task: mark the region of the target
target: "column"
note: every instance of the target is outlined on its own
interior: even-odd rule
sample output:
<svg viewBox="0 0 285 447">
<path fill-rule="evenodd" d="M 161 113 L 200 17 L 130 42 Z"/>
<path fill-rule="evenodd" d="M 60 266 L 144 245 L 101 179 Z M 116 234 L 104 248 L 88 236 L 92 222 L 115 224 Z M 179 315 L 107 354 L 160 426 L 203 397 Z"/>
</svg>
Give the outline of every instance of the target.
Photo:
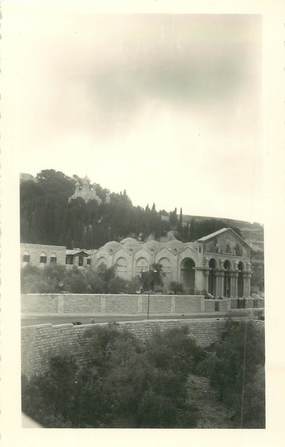
<svg viewBox="0 0 285 447">
<path fill-rule="evenodd" d="M 206 292 L 207 294 L 209 290 L 209 269 L 205 269 L 207 270 L 204 270 L 205 286 L 204 288 Z"/>
<path fill-rule="evenodd" d="M 219 297 L 223 297 L 224 293 L 224 271 L 217 271 L 216 274 L 216 296 Z"/>
<path fill-rule="evenodd" d="M 244 291 L 243 296 L 246 298 L 250 297 L 250 284 L 251 272 L 244 272 L 243 275 L 243 287 Z"/>
<path fill-rule="evenodd" d="M 233 298 L 237 298 L 238 292 L 238 273 L 237 271 L 233 271 L 232 273 L 231 271 L 231 297 Z"/>
<path fill-rule="evenodd" d="M 219 273 L 216 269 L 215 274 L 216 278 L 215 291 L 215 297 L 218 297 L 220 292 L 220 278 Z"/>
</svg>

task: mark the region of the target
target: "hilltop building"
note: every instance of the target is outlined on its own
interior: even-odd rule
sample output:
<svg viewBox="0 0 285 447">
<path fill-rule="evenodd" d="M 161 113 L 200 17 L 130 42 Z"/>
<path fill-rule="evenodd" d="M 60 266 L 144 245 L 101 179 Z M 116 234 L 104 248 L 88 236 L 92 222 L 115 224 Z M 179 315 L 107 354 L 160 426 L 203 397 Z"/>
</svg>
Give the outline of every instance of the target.
<svg viewBox="0 0 285 447">
<path fill-rule="evenodd" d="M 84 179 L 80 180 L 80 179 L 76 182 L 75 187 L 75 191 L 73 195 L 69 198 L 69 202 L 70 201 L 74 199 L 81 198 L 86 202 L 90 200 L 96 200 L 98 204 L 102 204 L 102 199 L 98 196 L 94 186 L 90 184 L 90 180 L 86 177 Z"/>
<path fill-rule="evenodd" d="M 101 265 L 115 268 L 117 275 L 127 280 L 131 280 L 145 271 L 149 270 L 151 265 L 157 263 L 162 266 L 164 289 L 168 289 L 171 282 L 174 281 L 182 284 L 185 291 L 191 294 L 202 294 L 209 293 L 217 297 L 250 297 L 251 260 L 251 248 L 249 244 L 230 228 L 224 228 L 195 241 L 184 243 L 174 238 L 166 241 L 160 241 L 151 240 L 144 242 L 128 237 L 119 242 L 115 241 L 108 242 L 98 250 L 68 250 L 64 247 L 54 246 L 43 246 L 35 244 L 22 244 L 22 264 L 32 263 L 34 265 L 55 262 L 68 265 L 76 265 L 80 267 L 89 266 L 95 269 Z"/>
</svg>

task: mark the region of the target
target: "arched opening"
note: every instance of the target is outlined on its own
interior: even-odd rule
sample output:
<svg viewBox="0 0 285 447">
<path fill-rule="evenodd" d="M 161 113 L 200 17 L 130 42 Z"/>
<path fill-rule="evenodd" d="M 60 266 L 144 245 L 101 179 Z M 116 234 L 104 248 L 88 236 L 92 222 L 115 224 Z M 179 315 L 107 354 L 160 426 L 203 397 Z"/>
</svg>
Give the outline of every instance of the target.
<svg viewBox="0 0 285 447">
<path fill-rule="evenodd" d="M 172 271 L 170 261 L 168 258 L 164 257 L 165 258 L 161 258 L 158 262 L 158 264 L 160 264 L 163 278 L 166 282 L 170 282 L 172 278 Z"/>
<path fill-rule="evenodd" d="M 224 271 L 225 269 L 224 276 L 224 297 L 230 297 L 231 295 L 231 279 L 230 275 L 231 265 L 229 261 L 227 259 L 224 263 Z"/>
<path fill-rule="evenodd" d="M 239 298 L 243 297 L 244 293 L 244 289 L 243 274 L 244 267 L 242 262 L 239 262 L 238 265 L 238 296 Z"/>
<path fill-rule="evenodd" d="M 142 257 L 138 259 L 137 258 L 136 265 L 135 269 L 136 275 L 140 275 L 141 273 L 146 271 L 149 270 L 149 266 L 148 261 L 144 258 Z"/>
<path fill-rule="evenodd" d="M 194 261 L 190 258 L 186 258 L 182 261 L 181 266 L 181 276 L 183 287 L 185 291 L 191 294 L 195 294 L 195 265 Z"/>
<path fill-rule="evenodd" d="M 127 277 L 127 261 L 124 257 L 120 257 L 116 262 L 115 268 L 116 274 L 122 278 L 126 279 Z"/>
<path fill-rule="evenodd" d="M 211 259 L 209 262 L 209 268 L 208 287 L 208 292 L 213 295 L 215 296 L 216 292 L 216 272 L 215 274 L 216 267 L 216 263 L 215 259 Z"/>
<path fill-rule="evenodd" d="M 103 257 L 102 257 L 98 259 L 97 263 L 97 267 L 98 271 L 105 271 L 107 268 L 107 260 Z"/>
</svg>

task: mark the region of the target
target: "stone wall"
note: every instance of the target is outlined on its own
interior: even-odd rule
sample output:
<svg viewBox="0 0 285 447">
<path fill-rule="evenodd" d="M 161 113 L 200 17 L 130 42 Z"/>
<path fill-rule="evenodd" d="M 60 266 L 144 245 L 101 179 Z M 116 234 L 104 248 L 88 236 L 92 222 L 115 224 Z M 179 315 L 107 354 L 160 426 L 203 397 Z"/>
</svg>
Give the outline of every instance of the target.
<svg viewBox="0 0 285 447">
<path fill-rule="evenodd" d="M 37 315 L 53 315 L 60 316 L 64 315 L 77 316 L 85 316 L 116 315 L 120 316 L 135 315 L 142 316 L 147 314 L 149 309 L 149 314 L 155 316 L 166 315 L 188 315 L 197 313 L 212 312 L 219 312 L 226 313 L 244 306 L 247 309 L 264 307 L 264 300 L 249 298 L 243 300 L 233 299 L 206 299 L 201 295 L 151 295 L 99 294 L 22 294 L 22 316 Z"/>
<path fill-rule="evenodd" d="M 47 369 L 48 363 L 50 357 L 58 354 L 73 354 L 79 362 L 85 363 L 90 356 L 88 349 L 86 335 L 86 331 L 94 331 L 99 326 L 107 326 L 109 323 L 97 323 L 99 324 L 78 325 L 66 324 L 54 326 L 50 324 L 23 327 L 21 340 L 22 350 L 22 373 L 28 377 L 36 373 L 38 374 L 42 373 Z M 142 340 L 146 340 L 153 332 L 159 329 L 163 331 L 172 328 L 184 326 L 188 326 L 190 334 L 201 347 L 206 347 L 219 339 L 226 323 L 226 319 L 220 318 L 202 318 L 204 319 L 166 320 L 154 320 L 132 321 L 116 323 L 116 327 L 120 330 L 126 329 L 138 337 Z M 262 333 L 264 330 L 264 321 L 253 320 Z"/>
<path fill-rule="evenodd" d="M 55 315 L 61 314 L 94 315 L 135 315 L 139 314 L 144 315 L 149 311 L 149 315 L 186 314 L 204 312 L 205 308 L 204 299 L 203 295 L 144 295 L 136 294 L 132 295 L 122 294 L 31 294 L 22 294 L 22 315 L 34 314 Z"/>
<path fill-rule="evenodd" d="M 96 327 L 109 325 L 106 323 L 98 323 L 100 324 L 76 325 L 71 324 L 55 325 L 47 324 L 23 327 L 21 340 L 22 348 L 22 373 L 29 376 L 35 373 L 41 373 L 45 371 L 50 357 L 59 354 L 70 353 L 74 355 L 79 361 L 84 362 L 88 359 L 88 354 L 85 335 L 88 330 L 95 330 Z M 128 330 L 143 340 L 152 334 L 156 329 L 164 330 L 176 327 L 187 325 L 190 331 L 190 335 L 194 337 L 199 345 L 204 347 L 209 345 L 218 339 L 225 324 L 225 319 L 213 319 L 177 320 L 148 320 L 116 323 L 116 328 Z"/>
</svg>

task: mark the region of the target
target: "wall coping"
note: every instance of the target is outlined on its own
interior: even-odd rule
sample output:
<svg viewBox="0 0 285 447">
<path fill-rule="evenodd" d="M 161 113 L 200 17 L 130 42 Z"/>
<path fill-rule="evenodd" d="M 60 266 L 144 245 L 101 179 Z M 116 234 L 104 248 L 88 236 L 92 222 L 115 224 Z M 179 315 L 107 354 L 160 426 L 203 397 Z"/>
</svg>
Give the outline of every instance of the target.
<svg viewBox="0 0 285 447">
<path fill-rule="evenodd" d="M 117 296 L 122 297 L 126 296 L 130 297 L 134 296 L 138 297 L 139 296 L 165 297 L 177 297 L 202 298 L 206 295 L 202 294 L 189 295 L 183 294 L 158 294 L 152 293 L 128 294 L 124 293 L 120 294 L 113 293 L 115 294 L 109 293 L 96 293 L 98 294 L 92 293 L 63 293 L 57 292 L 59 293 L 23 293 L 20 295 L 25 296 L 91 296 Z"/>
</svg>

